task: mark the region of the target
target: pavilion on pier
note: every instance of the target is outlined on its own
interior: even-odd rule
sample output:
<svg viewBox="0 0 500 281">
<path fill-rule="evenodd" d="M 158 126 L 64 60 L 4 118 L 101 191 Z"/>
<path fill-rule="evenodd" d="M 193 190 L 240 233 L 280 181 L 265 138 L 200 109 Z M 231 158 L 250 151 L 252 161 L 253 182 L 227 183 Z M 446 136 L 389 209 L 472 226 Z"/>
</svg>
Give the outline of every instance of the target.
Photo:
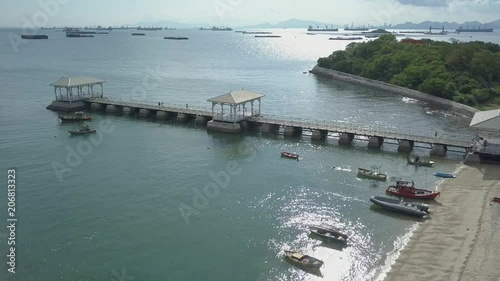
<svg viewBox="0 0 500 281">
<path fill-rule="evenodd" d="M 212 120 L 216 121 L 232 123 L 234 124 L 244 120 L 249 117 L 261 115 L 261 99 L 264 95 L 249 91 L 242 90 L 240 91 L 232 91 L 226 94 L 209 99 L 208 101 L 212 103 Z M 221 111 L 216 110 L 216 106 L 220 106 Z M 253 105 L 257 101 L 259 105 Z"/>
<path fill-rule="evenodd" d="M 103 87 L 104 80 L 88 77 L 61 77 L 60 79 L 49 85 L 54 87 L 55 100 L 47 108 L 52 110 L 69 111 L 79 110 L 86 107 L 84 100 L 88 98 L 103 97 L 104 92 Z"/>
<path fill-rule="evenodd" d="M 254 116 L 260 116 L 261 112 L 261 100 L 264 95 L 249 91 L 243 90 L 239 91 L 232 91 L 226 94 L 209 99 L 208 102 L 212 102 L 212 120 L 207 125 L 209 129 L 217 131 L 230 132 L 236 133 L 241 131 L 241 123 L 245 121 L 248 118 Z M 220 105 L 220 111 L 215 109 Z M 258 105 L 255 104 L 257 101 Z"/>
</svg>

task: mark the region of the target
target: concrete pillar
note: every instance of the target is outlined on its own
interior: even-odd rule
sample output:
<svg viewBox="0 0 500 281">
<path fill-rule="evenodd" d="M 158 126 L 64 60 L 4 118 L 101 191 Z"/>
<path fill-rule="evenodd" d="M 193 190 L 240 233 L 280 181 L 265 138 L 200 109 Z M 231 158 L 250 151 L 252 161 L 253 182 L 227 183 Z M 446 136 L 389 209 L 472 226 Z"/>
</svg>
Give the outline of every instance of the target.
<svg viewBox="0 0 500 281">
<path fill-rule="evenodd" d="M 135 109 L 130 107 L 123 107 L 123 114 L 128 115 L 134 114 L 135 113 Z"/>
<path fill-rule="evenodd" d="M 234 124 L 234 123 L 217 122 L 212 120 L 207 123 L 207 130 L 208 130 L 231 133 L 240 133 L 241 131 L 241 127 L 239 123 Z"/>
<path fill-rule="evenodd" d="M 355 135 L 351 133 L 342 133 L 340 134 L 339 143 L 341 145 L 349 145 L 351 144 L 353 140 Z"/>
<path fill-rule="evenodd" d="M 156 116 L 157 119 L 166 119 L 167 115 L 167 112 L 163 111 L 157 111 Z"/>
<path fill-rule="evenodd" d="M 402 140 L 399 142 L 398 151 L 398 152 L 402 152 L 407 153 L 411 152 L 413 150 L 414 142 L 412 141 Z"/>
<path fill-rule="evenodd" d="M 187 119 L 187 115 L 182 113 L 178 113 L 176 119 L 178 121 L 186 121 Z"/>
<path fill-rule="evenodd" d="M 312 133 L 312 137 L 311 135 L 312 140 L 321 140 L 325 139 L 328 133 L 328 131 L 324 130 L 313 130 Z"/>
<path fill-rule="evenodd" d="M 434 156 L 438 156 L 442 157 L 446 156 L 447 148 L 447 146 L 445 145 L 438 144 L 434 144 L 430 153 L 430 155 Z"/>
<path fill-rule="evenodd" d="M 91 103 L 91 105 L 90 110 L 93 111 L 100 111 L 104 110 L 104 105 L 99 103 Z"/>
<path fill-rule="evenodd" d="M 242 121 L 240 122 L 241 128 L 242 130 L 246 130 L 250 128 L 248 127 L 250 127 L 248 122 L 246 121 Z"/>
<path fill-rule="evenodd" d="M 294 136 L 302 134 L 302 128 L 300 127 L 286 126 L 285 128 L 284 135 L 287 136 Z"/>
<path fill-rule="evenodd" d="M 278 125 L 268 124 L 262 124 L 261 127 L 261 132 L 264 133 L 278 133 L 279 129 L 279 127 Z"/>
<path fill-rule="evenodd" d="M 464 164 L 470 165 L 479 164 L 481 163 L 481 160 L 479 154 L 476 154 L 472 152 L 469 152 L 465 157 Z"/>
<path fill-rule="evenodd" d="M 115 105 L 107 105 L 106 108 L 106 112 L 110 113 L 114 113 L 119 112 L 119 111 Z"/>
<path fill-rule="evenodd" d="M 139 114 L 139 116 L 144 117 L 148 117 L 150 115 L 150 111 L 146 109 L 140 109 Z"/>
<path fill-rule="evenodd" d="M 384 141 L 384 138 L 380 137 L 369 137 L 368 148 L 375 149 L 380 149 Z"/>
<path fill-rule="evenodd" d="M 202 125 L 207 125 L 208 119 L 208 118 L 202 115 L 198 115 L 200 116 L 197 116 L 195 120 L 195 124 Z"/>
</svg>

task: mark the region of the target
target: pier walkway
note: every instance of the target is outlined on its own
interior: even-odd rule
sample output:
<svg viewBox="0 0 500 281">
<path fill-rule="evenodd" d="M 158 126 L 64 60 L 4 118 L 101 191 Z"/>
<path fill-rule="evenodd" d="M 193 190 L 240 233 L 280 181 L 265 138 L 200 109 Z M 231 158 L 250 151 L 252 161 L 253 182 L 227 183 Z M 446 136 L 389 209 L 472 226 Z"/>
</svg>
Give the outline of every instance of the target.
<svg viewBox="0 0 500 281">
<path fill-rule="evenodd" d="M 290 118 L 268 115 L 260 115 L 246 116 L 244 111 L 240 123 L 242 129 L 253 128 L 259 128 L 262 133 L 278 133 L 280 128 L 284 129 L 285 136 L 301 135 L 303 130 L 311 130 L 313 139 L 320 140 L 327 137 L 328 133 L 338 133 L 340 144 L 350 144 L 356 136 L 368 137 L 368 148 L 380 148 L 385 139 L 397 141 L 399 152 L 412 152 L 415 143 L 428 144 L 432 155 L 439 156 L 445 156 L 449 146 L 461 149 L 465 152 L 473 146 L 473 140 L 463 140 L 464 136 L 435 137 L 434 132 L 417 132 L 406 129 L 390 128 L 386 127 L 335 121 L 302 119 L 303 118 Z M 196 118 L 196 122 L 206 125 L 208 121 L 219 118 L 220 113 L 212 111 L 212 109 L 185 105 L 166 104 L 128 99 L 100 98 L 93 97 L 85 99 L 91 110 L 130 114 L 137 113 L 141 116 L 156 116 L 157 118 L 176 117 L 179 121 Z"/>
<path fill-rule="evenodd" d="M 409 141 L 417 143 L 422 143 L 442 145 L 461 148 L 468 148 L 472 146 L 473 141 L 460 140 L 455 138 L 451 139 L 437 138 L 430 132 L 419 132 L 419 134 L 414 134 L 402 132 L 401 130 L 393 129 L 380 126 L 374 126 L 344 122 L 320 120 L 316 120 L 297 118 L 285 118 L 277 116 L 267 115 L 263 116 L 248 118 L 248 121 L 255 122 L 262 124 L 269 124 L 287 127 L 293 127 L 312 130 L 310 131 L 319 130 L 342 134 L 342 133 L 368 137 L 380 137 L 386 139 L 392 139 L 400 141 Z"/>
</svg>

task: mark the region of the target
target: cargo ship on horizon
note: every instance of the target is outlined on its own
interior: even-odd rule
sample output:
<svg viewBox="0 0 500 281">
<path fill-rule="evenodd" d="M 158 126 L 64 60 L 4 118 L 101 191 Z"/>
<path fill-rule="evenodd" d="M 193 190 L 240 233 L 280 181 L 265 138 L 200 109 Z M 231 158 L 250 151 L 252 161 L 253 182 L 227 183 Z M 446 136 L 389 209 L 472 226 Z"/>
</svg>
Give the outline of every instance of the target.
<svg viewBox="0 0 500 281">
<path fill-rule="evenodd" d="M 461 26 L 456 30 L 457 33 L 464 32 L 493 32 L 493 28 L 487 28 L 485 27 L 481 29 L 481 26 L 480 26 L 477 28 L 476 29 L 474 25 L 472 29 L 469 29 L 467 25 L 467 28 L 464 28 Z"/>
<path fill-rule="evenodd" d="M 316 31 L 314 32 L 328 31 L 335 32 L 339 30 L 338 28 L 333 28 L 333 26 L 332 24 L 330 28 L 328 25 L 325 25 L 325 28 L 320 28 L 318 24 L 316 28 L 314 28 L 311 24 L 306 31 Z"/>
<path fill-rule="evenodd" d="M 361 27 L 354 27 L 352 23 L 350 28 L 347 24 L 344 29 L 346 31 L 369 31 L 369 28 L 365 26 Z"/>
</svg>

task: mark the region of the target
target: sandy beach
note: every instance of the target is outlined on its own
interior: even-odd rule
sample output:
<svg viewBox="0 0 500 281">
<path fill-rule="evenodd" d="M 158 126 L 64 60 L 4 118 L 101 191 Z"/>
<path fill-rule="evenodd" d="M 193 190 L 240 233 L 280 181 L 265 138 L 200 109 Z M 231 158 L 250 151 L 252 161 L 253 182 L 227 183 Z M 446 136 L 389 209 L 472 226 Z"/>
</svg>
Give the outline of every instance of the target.
<svg viewBox="0 0 500 281">
<path fill-rule="evenodd" d="M 500 236 L 497 232 L 500 228 L 500 203 L 491 202 L 493 197 L 500 197 L 500 166 L 487 165 L 469 166 L 462 165 L 456 179 L 447 179 L 437 187 L 441 192 L 441 196 L 436 200 L 438 204 L 431 204 L 431 218 L 420 224 L 408 243 L 401 252 L 395 263 L 386 277 L 384 281 L 415 280 L 500 280 L 500 273 L 498 256 L 500 252 Z"/>
</svg>

